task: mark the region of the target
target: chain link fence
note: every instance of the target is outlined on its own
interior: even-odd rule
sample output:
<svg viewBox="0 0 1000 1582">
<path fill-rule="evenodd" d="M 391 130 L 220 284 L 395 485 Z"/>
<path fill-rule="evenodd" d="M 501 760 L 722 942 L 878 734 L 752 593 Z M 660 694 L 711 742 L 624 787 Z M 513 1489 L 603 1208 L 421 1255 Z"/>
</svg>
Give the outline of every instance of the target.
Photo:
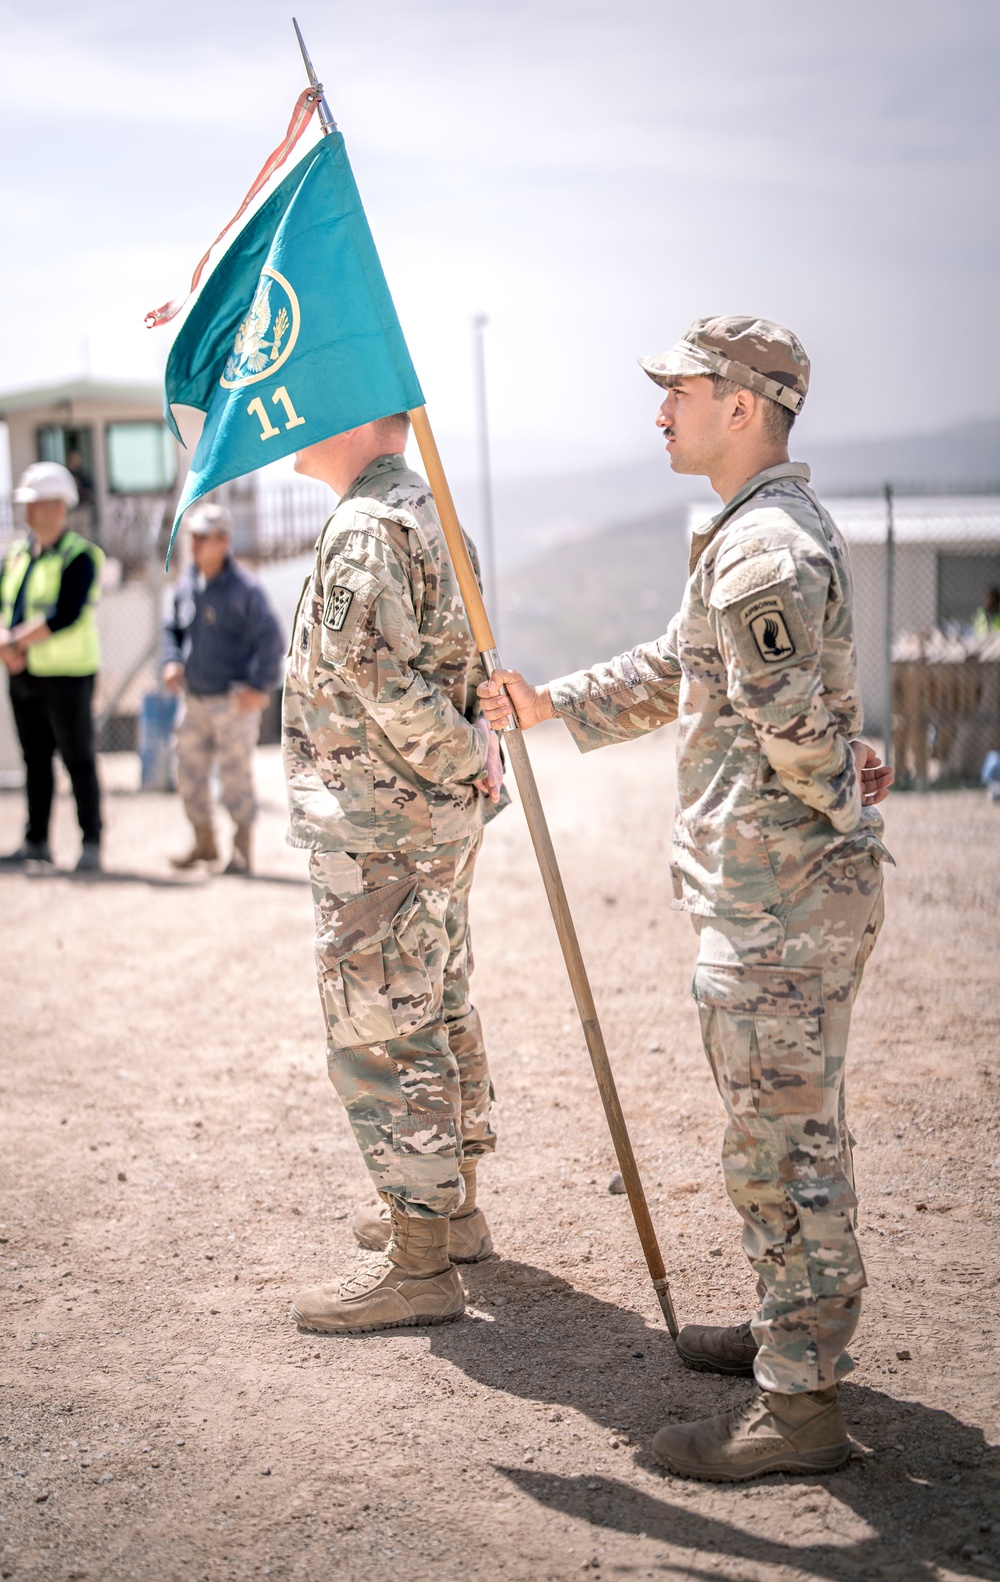
<svg viewBox="0 0 1000 1582">
<path fill-rule="evenodd" d="M 101 665 L 95 695 L 95 720 L 98 750 L 103 753 L 136 753 L 139 749 L 143 699 L 160 690 L 161 629 L 170 593 L 184 556 L 175 553 L 169 577 L 163 567 L 175 507 L 173 494 L 115 496 L 97 523 L 90 504 L 70 512 L 67 525 L 103 548 L 106 558 L 97 613 L 101 644 Z M 248 567 L 259 570 L 266 584 L 274 574 L 280 587 L 285 563 L 311 551 L 332 506 L 329 490 L 296 479 L 258 490 L 250 480 L 239 480 L 224 493 L 234 520 L 234 551 Z M 6 697 L 6 687 L 1 687 L 0 695 L 0 783 L 19 784 L 24 773 Z M 0 561 L 13 540 L 24 534 L 23 514 L 8 494 L 0 496 Z M 277 740 L 278 718 L 276 702 L 272 701 L 262 721 L 262 741 Z M 279 596 L 279 605 L 290 601 Z"/>
<path fill-rule="evenodd" d="M 974 494 L 886 485 L 880 496 L 832 498 L 826 502 L 849 544 L 855 580 L 858 649 L 867 733 L 880 737 L 896 770 L 898 785 L 915 789 L 979 784 L 988 755 L 1000 751 L 1000 486 Z"/>
<path fill-rule="evenodd" d="M 855 580 L 857 633 L 866 733 L 882 741 L 903 787 L 977 785 L 989 753 L 1000 753 L 1000 590 L 1000 539 L 1000 483 L 994 488 L 973 493 L 886 486 L 880 494 L 831 497 L 827 504 L 849 544 Z M 136 752 L 142 699 L 159 688 L 160 631 L 169 585 L 162 567 L 173 509 L 168 496 L 118 496 L 97 530 L 85 507 L 73 514 L 72 525 L 89 538 L 98 538 L 108 557 L 98 614 L 103 654 L 95 708 L 101 752 Z M 331 506 L 329 493 L 294 480 L 263 491 L 233 485 L 226 501 L 235 516 L 234 549 L 278 594 L 279 607 L 295 600 L 282 583 L 299 577 L 294 557 L 309 554 Z M 20 756 L 5 701 L 0 706 L 0 778 L 20 778 Z M 8 496 L 0 498 L 0 556 L 22 528 Z M 264 734 L 274 734 L 271 709 Z M 705 513 L 692 507 L 692 521 Z"/>
</svg>

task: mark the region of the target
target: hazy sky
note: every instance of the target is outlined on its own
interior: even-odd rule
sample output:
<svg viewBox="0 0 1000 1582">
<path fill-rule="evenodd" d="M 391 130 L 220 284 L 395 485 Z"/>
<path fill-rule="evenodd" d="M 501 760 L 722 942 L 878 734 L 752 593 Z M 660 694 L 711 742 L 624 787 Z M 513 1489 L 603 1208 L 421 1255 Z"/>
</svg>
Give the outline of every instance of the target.
<svg viewBox="0 0 1000 1582">
<path fill-rule="evenodd" d="M 492 419 L 498 471 L 610 462 L 651 454 L 655 391 L 635 365 L 636 356 L 671 345 L 698 314 L 748 311 L 787 321 L 804 340 L 815 370 L 798 443 L 936 427 L 1000 411 L 997 288 L 1000 94 L 1000 4 L 995 0 L 839 0 L 709 0 L 681 5 L 672 0 L 380 0 L 380 4 L 297 0 L 298 15 L 342 130 L 446 459 L 462 471 L 471 427 L 470 313 L 487 310 Z M 96 376 L 158 377 L 171 333 L 142 328 L 143 311 L 177 293 L 281 133 L 303 80 L 288 14 L 261 0 L 103 0 L 38 7 L 0 2 L 0 196 L 1 390 L 71 376 L 88 360 Z"/>
</svg>

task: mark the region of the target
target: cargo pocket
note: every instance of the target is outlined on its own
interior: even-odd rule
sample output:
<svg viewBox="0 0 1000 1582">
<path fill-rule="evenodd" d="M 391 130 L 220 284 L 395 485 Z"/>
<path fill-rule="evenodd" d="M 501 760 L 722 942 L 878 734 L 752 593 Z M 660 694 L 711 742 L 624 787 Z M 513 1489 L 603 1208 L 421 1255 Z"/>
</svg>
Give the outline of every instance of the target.
<svg viewBox="0 0 1000 1582">
<path fill-rule="evenodd" d="M 393 968 L 398 955 L 395 945 L 396 933 L 404 934 L 416 908 L 417 877 L 406 876 L 335 906 L 318 927 L 315 950 L 321 993 L 324 1002 L 331 1045 L 340 1049 L 381 1043 L 398 1035 L 401 1030 L 390 1004 L 396 988 L 386 967 Z"/>
<path fill-rule="evenodd" d="M 392 1118 L 394 1152 L 401 1154 L 425 1156 L 456 1156 L 458 1145 L 454 1117 L 448 1112 L 414 1111 Z"/>
<path fill-rule="evenodd" d="M 824 1109 L 824 1056 L 820 1021 L 823 1011 L 822 984 L 820 974 L 781 966 L 751 966 L 698 962 L 692 990 L 698 1003 L 705 1045 L 721 1095 L 732 1115 L 780 1116 L 794 1114 L 821 1114 Z"/>
</svg>

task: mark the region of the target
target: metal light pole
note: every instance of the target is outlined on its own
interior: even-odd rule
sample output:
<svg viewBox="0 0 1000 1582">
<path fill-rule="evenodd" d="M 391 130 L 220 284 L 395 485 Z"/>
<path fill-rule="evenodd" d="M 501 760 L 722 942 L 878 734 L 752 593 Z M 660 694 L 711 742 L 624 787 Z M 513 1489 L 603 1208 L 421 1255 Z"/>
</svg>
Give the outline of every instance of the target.
<svg viewBox="0 0 1000 1582">
<path fill-rule="evenodd" d="M 894 766 L 894 749 L 893 712 L 894 704 L 893 671 L 895 560 L 895 528 L 894 489 L 892 484 L 887 482 L 884 487 L 886 531 L 886 598 L 885 621 L 885 663 L 887 675 L 886 744 L 884 757 L 887 765 Z"/>
<path fill-rule="evenodd" d="M 484 332 L 489 322 L 488 314 L 480 312 L 473 315 L 471 325 L 480 499 L 481 536 L 486 602 L 491 614 L 494 634 L 499 634 L 499 596 L 496 571 L 495 537 L 489 439 Z"/>
</svg>

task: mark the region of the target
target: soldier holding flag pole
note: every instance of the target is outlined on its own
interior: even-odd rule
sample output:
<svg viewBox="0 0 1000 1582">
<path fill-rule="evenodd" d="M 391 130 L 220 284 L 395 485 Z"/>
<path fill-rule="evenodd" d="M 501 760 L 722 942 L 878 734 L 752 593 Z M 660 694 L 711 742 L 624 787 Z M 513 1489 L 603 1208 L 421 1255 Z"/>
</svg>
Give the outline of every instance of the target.
<svg viewBox="0 0 1000 1582">
<path fill-rule="evenodd" d="M 737 1327 L 687 1325 L 675 1340 L 681 1359 L 694 1369 L 757 1376 L 757 1396 L 733 1413 L 660 1429 L 653 1450 L 672 1473 L 735 1482 L 771 1471 L 830 1470 L 846 1462 L 851 1446 L 837 1400 L 837 1383 L 853 1365 L 847 1352 L 866 1280 L 857 1239 L 851 1141 L 845 1114 L 844 1068 L 852 1004 L 882 919 L 882 820 L 875 807 L 888 793 L 893 773 L 862 740 L 850 568 L 843 538 L 808 486 L 809 468 L 789 461 L 786 438 L 808 390 L 809 362 L 795 335 L 771 321 L 735 317 L 698 320 L 671 352 L 640 364 L 665 393 L 657 418 L 675 472 L 708 476 L 724 507 L 692 542 L 689 580 L 680 612 L 664 636 L 589 670 L 535 688 L 516 672 L 498 671 L 481 690 L 486 716 L 500 729 L 515 706 L 522 729 L 550 717 L 563 718 L 582 751 L 630 739 L 678 719 L 678 801 L 673 856 L 675 905 L 691 912 L 700 941 L 693 986 L 707 1055 L 728 1116 L 722 1164 L 728 1193 L 744 1222 L 743 1245 L 758 1278 L 759 1312 Z"/>
<path fill-rule="evenodd" d="M 238 214 L 282 163 L 318 107 L 324 138 L 276 186 L 214 269 L 173 345 L 166 371 L 166 420 L 175 428 L 171 405 L 189 405 L 205 412 L 205 423 L 175 518 L 212 487 L 295 451 L 298 469 L 327 482 L 342 499 L 321 537 L 295 622 L 283 720 L 293 843 L 310 847 L 317 920 L 317 969 L 327 1021 L 330 1069 L 387 1212 L 362 1216 L 354 1228 L 364 1245 L 387 1245 L 387 1262 L 366 1276 L 299 1294 L 292 1314 L 305 1329 L 348 1332 L 444 1321 L 462 1313 L 465 1298 L 452 1261 L 487 1256 L 492 1242 L 475 1198 L 475 1161 L 494 1146 L 489 1117 L 490 1086 L 479 1026 L 467 992 L 470 963 L 466 905 L 482 826 L 501 801 L 498 748 L 478 716 L 477 683 L 500 664 L 469 545 L 461 531 L 420 392 L 339 135 L 299 35 L 311 83 L 296 105 L 285 140 L 266 162 Z M 524 741 L 514 728 L 508 747 L 647 1265 L 670 1332 L 677 1331 L 664 1269 Z M 411 421 L 431 488 L 400 460 Z M 146 317 L 151 326 L 171 319 L 180 306 L 170 303 Z"/>
</svg>

